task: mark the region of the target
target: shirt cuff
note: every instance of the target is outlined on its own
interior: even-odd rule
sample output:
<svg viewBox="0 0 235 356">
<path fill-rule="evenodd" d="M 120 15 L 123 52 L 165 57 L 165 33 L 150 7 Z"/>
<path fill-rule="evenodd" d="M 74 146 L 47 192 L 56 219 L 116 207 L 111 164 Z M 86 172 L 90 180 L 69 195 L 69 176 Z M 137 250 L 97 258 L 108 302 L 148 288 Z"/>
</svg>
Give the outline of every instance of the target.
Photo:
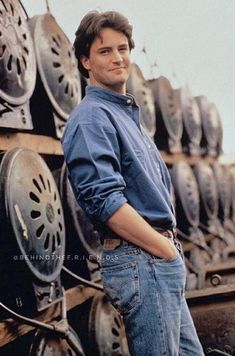
<svg viewBox="0 0 235 356">
<path fill-rule="evenodd" d="M 105 222 L 121 207 L 127 202 L 127 199 L 123 196 L 122 192 L 113 192 L 113 193 L 109 195 L 105 201 L 101 210 L 100 218 L 101 222 Z"/>
</svg>

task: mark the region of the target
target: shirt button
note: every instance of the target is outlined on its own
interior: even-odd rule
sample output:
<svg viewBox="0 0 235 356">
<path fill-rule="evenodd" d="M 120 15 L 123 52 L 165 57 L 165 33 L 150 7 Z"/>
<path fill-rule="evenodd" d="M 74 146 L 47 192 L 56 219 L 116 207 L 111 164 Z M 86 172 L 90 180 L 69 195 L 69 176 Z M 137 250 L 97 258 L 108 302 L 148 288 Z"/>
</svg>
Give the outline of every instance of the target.
<svg viewBox="0 0 235 356">
<path fill-rule="evenodd" d="M 132 101 L 131 99 L 127 99 L 126 103 L 129 105 L 133 102 Z"/>
</svg>

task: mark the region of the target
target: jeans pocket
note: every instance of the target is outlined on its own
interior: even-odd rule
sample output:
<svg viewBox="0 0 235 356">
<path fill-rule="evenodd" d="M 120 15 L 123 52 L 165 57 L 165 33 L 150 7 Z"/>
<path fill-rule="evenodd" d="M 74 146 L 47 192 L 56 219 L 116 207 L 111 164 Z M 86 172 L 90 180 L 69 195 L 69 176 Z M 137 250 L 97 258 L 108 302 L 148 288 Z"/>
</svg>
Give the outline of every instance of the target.
<svg viewBox="0 0 235 356">
<path fill-rule="evenodd" d="M 113 266 L 108 266 L 101 268 L 101 272 L 103 281 L 104 290 L 106 294 L 115 308 L 122 314 L 124 314 L 132 310 L 140 301 L 140 295 L 139 278 L 138 267 L 137 263 L 133 261 L 133 262 L 124 263 L 119 265 Z"/>
</svg>

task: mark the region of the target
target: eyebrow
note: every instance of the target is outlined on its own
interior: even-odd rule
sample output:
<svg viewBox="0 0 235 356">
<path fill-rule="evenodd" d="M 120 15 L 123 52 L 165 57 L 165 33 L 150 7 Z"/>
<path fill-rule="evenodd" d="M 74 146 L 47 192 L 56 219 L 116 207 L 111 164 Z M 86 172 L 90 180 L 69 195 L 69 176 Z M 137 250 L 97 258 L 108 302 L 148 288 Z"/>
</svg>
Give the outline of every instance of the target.
<svg viewBox="0 0 235 356">
<path fill-rule="evenodd" d="M 109 46 L 103 46 L 105 47 L 100 47 L 99 46 L 98 51 L 103 50 L 111 49 L 111 47 Z"/>
<path fill-rule="evenodd" d="M 99 46 L 98 51 L 103 50 L 111 49 L 113 47 L 111 46 L 102 46 L 104 47 L 100 47 Z M 119 45 L 118 44 L 118 48 L 123 47 L 128 47 L 128 43 L 123 43 Z"/>
</svg>

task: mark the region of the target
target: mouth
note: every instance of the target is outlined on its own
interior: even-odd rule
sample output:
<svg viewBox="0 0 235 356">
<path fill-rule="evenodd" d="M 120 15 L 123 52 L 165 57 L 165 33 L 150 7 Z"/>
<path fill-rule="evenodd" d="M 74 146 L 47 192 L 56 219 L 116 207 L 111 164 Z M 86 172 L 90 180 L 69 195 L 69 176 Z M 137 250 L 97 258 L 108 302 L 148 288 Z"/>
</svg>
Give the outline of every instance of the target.
<svg viewBox="0 0 235 356">
<path fill-rule="evenodd" d="M 110 69 L 110 71 L 123 70 L 126 68 L 124 67 L 118 67 Z"/>
</svg>

